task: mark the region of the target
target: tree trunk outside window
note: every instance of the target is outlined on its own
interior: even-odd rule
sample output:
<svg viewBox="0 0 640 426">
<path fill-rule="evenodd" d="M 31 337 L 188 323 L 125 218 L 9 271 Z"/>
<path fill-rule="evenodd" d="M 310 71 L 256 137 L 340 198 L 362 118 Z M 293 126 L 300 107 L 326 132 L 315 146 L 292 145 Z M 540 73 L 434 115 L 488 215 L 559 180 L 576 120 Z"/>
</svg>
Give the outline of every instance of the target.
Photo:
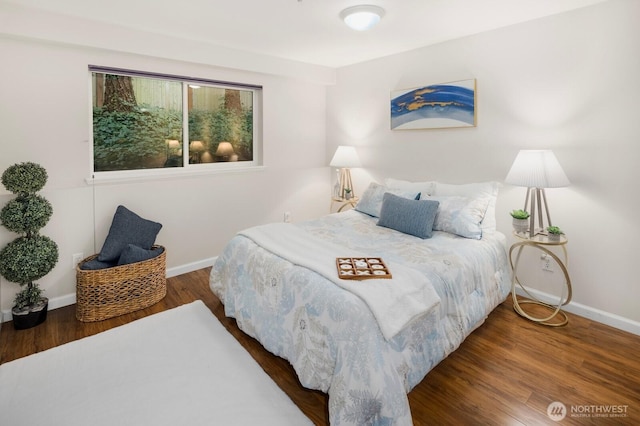
<svg viewBox="0 0 640 426">
<path fill-rule="evenodd" d="M 131 112 L 135 110 L 136 106 L 136 100 L 133 88 L 131 77 L 107 74 L 105 76 L 105 90 L 104 109 L 110 112 Z"/>
<path fill-rule="evenodd" d="M 241 116 L 242 114 L 242 108 L 240 96 L 240 90 L 231 90 L 227 89 L 225 92 L 225 108 L 232 112 Z"/>
</svg>

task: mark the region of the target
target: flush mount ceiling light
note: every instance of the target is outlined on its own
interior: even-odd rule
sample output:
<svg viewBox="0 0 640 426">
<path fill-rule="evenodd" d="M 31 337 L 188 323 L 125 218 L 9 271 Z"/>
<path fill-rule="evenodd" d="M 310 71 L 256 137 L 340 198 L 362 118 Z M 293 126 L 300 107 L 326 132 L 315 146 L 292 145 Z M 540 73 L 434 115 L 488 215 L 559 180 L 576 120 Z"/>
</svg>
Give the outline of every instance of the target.
<svg viewBox="0 0 640 426">
<path fill-rule="evenodd" d="M 380 7 L 372 5 L 360 5 L 358 6 L 354 6 L 343 10 L 340 14 L 340 18 L 343 19 L 347 26 L 358 31 L 364 31 L 369 29 L 376 25 L 384 15 L 385 11 Z"/>
</svg>

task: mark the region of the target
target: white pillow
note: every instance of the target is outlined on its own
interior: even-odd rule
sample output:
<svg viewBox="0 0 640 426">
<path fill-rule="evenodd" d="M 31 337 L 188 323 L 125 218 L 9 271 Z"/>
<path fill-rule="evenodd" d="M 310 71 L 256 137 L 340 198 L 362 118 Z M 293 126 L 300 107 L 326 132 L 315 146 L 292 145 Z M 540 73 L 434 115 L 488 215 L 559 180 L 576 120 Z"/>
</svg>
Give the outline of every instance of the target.
<svg viewBox="0 0 640 426">
<path fill-rule="evenodd" d="M 379 217 L 383 201 L 383 197 L 386 192 L 388 192 L 401 197 L 410 199 L 414 199 L 418 196 L 419 192 L 415 190 L 405 190 L 389 188 L 374 182 L 372 182 L 365 191 L 355 207 L 356 210 L 374 217 Z"/>
<path fill-rule="evenodd" d="M 481 222 L 481 227 L 483 232 L 496 232 L 496 202 L 499 189 L 500 183 L 493 181 L 486 182 L 463 184 L 448 184 L 439 182 L 435 182 L 435 187 L 432 195 L 441 196 L 459 196 L 474 199 L 474 198 L 485 199 L 487 203 L 487 207 Z"/>
<path fill-rule="evenodd" d="M 467 238 L 476 239 L 482 239 L 483 231 L 481 224 L 486 212 L 489 201 L 487 197 L 481 198 L 470 198 L 458 196 L 434 196 L 422 197 L 421 195 L 420 199 L 432 200 L 440 202 L 433 226 L 434 230 L 447 232 Z"/>
<path fill-rule="evenodd" d="M 436 181 L 413 182 L 391 178 L 387 178 L 384 182 L 385 186 L 389 188 L 407 190 L 414 190 L 424 195 L 425 196 L 433 194 Z"/>
</svg>

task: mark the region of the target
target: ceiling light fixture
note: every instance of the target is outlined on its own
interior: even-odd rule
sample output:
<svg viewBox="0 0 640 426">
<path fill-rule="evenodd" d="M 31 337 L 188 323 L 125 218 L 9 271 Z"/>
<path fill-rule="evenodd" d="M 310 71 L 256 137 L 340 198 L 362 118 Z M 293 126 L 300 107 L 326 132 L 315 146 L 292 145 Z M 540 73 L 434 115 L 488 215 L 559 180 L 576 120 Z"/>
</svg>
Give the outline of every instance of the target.
<svg viewBox="0 0 640 426">
<path fill-rule="evenodd" d="M 372 5 L 358 5 L 343 10 L 340 14 L 340 18 L 351 28 L 358 31 L 364 31 L 369 29 L 376 25 L 384 15 L 385 11 L 381 7 Z"/>
</svg>

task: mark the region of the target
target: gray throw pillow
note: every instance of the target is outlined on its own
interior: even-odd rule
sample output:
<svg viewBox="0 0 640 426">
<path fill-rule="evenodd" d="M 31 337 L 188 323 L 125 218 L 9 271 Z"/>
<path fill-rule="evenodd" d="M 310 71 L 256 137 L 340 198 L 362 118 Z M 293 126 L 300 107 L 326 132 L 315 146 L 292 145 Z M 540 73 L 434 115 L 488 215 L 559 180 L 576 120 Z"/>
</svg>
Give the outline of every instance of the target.
<svg viewBox="0 0 640 426">
<path fill-rule="evenodd" d="M 98 259 L 94 259 L 80 264 L 79 267 L 82 270 L 97 270 L 109 268 L 115 266 L 115 262 L 103 262 L 96 260 Z"/>
<path fill-rule="evenodd" d="M 439 202 L 432 200 L 413 200 L 400 197 L 390 193 L 384 193 L 383 200 L 378 225 L 392 229 L 397 231 L 424 239 L 431 238 L 435 219 L 438 210 Z"/>
<path fill-rule="evenodd" d="M 161 247 L 156 247 L 150 250 L 147 250 L 132 244 L 128 244 L 126 248 L 122 252 L 119 258 L 118 263 L 119 266 L 143 261 L 148 260 L 157 256 L 161 254 L 165 250 Z"/>
<path fill-rule="evenodd" d="M 120 205 L 115 212 L 110 229 L 104 244 L 98 256 L 97 260 L 103 262 L 117 261 L 121 254 L 128 244 L 132 244 L 147 250 L 151 249 L 162 226 L 161 224 L 142 218 L 125 207 Z"/>
</svg>

